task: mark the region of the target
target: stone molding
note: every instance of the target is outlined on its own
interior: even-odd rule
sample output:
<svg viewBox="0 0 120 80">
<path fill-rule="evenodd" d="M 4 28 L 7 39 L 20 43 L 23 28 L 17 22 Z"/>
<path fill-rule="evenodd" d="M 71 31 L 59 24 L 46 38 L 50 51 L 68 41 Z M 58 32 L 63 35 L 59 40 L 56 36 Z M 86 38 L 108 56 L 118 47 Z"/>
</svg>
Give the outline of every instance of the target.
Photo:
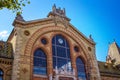
<svg viewBox="0 0 120 80">
<path fill-rule="evenodd" d="M 88 61 L 90 58 L 91 62 L 91 66 L 94 66 L 92 67 L 97 66 L 92 64 L 97 62 L 94 62 L 97 60 L 93 60 L 97 58 L 94 58 L 94 54 L 90 54 L 88 51 L 88 50 L 85 46 L 83 42 L 82 42 L 80 37 L 78 35 L 80 34 L 74 33 L 74 31 L 68 29 L 58 26 L 47 26 L 49 27 L 45 27 L 38 30 L 33 34 L 32 35 L 30 39 L 28 41 L 25 48 L 25 54 L 23 55 L 28 56 L 32 55 L 32 51 L 33 47 L 32 47 L 35 43 L 38 38 L 39 37 L 45 34 L 52 32 L 58 32 L 66 35 L 71 38 L 76 42 L 77 42 L 79 46 L 81 46 L 83 53 L 81 56 L 83 57 L 84 55 L 85 63 L 88 64 L 87 60 Z M 96 75 L 96 72 L 95 73 Z"/>
</svg>

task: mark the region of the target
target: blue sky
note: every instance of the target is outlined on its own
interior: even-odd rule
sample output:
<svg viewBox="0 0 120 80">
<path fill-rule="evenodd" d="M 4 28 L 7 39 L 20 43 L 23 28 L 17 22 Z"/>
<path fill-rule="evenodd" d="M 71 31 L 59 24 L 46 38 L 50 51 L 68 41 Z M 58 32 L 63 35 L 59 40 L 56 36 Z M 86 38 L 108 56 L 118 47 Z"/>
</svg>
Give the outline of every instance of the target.
<svg viewBox="0 0 120 80">
<path fill-rule="evenodd" d="M 25 7 L 23 7 L 23 13 L 22 15 L 26 21 L 31 20 L 37 19 L 46 18 L 47 14 L 50 12 L 53 5 L 54 4 L 56 4 L 57 7 L 65 8 L 66 10 L 66 14 L 71 20 L 70 24 L 71 23 L 72 24 L 81 32 L 86 36 L 88 37 L 91 34 L 93 38 L 96 43 L 96 55 L 98 60 L 101 61 L 105 61 L 108 49 L 109 42 L 111 43 L 115 40 L 120 46 L 120 4 L 120 0 L 30 0 L 31 2 L 31 4 L 30 4 Z M 12 24 L 16 15 L 15 13 L 11 13 L 13 12 L 6 9 L 2 9 L 4 10 L 0 10 L 0 39 L 2 40 L 6 40 L 13 28 Z"/>
</svg>

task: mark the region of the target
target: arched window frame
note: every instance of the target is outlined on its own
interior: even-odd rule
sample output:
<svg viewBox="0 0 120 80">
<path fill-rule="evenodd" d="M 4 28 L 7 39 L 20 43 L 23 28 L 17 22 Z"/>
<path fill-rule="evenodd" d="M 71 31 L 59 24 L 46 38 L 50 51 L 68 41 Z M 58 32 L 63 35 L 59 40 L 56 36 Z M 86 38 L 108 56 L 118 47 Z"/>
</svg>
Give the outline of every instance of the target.
<svg viewBox="0 0 120 80">
<path fill-rule="evenodd" d="M 3 77 L 4 73 L 2 69 L 0 69 L 0 80 L 3 80 Z"/>
<path fill-rule="evenodd" d="M 47 74 L 47 56 L 44 51 L 43 49 L 39 48 L 38 48 L 34 51 L 33 58 L 33 74 L 38 75 L 46 76 Z M 39 54 L 38 54 L 37 51 L 40 51 L 43 53 Z M 40 53 L 41 52 L 39 52 L 39 53 Z M 41 64 L 40 65 L 40 63 L 41 63 Z"/>
<path fill-rule="evenodd" d="M 87 78 L 85 66 L 84 60 L 80 57 L 77 57 L 76 60 L 76 65 L 77 74 L 78 78 L 81 78 L 83 80 L 87 80 Z M 77 61 L 79 58 L 80 60 L 80 62 Z M 77 70 L 79 69 L 79 71 Z M 78 67 L 79 65 L 79 68 Z"/>
<path fill-rule="evenodd" d="M 72 65 L 71 64 L 72 61 L 71 61 L 70 47 L 68 42 L 65 37 L 62 35 L 61 34 L 58 34 L 56 35 L 52 38 L 52 56 L 53 56 L 53 69 L 55 69 L 56 67 L 57 66 L 58 70 L 60 67 L 59 67 L 61 64 L 62 63 L 62 60 L 64 62 L 64 61 L 67 61 L 65 63 L 68 63 L 68 67 L 67 67 L 69 70 L 72 70 Z M 60 54 L 59 52 L 64 52 Z M 58 50 L 61 50 L 61 51 L 58 51 Z M 66 54 L 66 56 L 64 54 Z M 62 66 L 61 68 L 63 68 Z M 61 61 L 61 63 L 60 62 Z M 55 66 L 55 65 L 57 65 Z M 61 38 L 61 39 L 60 38 Z M 65 53 L 64 53 L 65 52 Z"/>
</svg>

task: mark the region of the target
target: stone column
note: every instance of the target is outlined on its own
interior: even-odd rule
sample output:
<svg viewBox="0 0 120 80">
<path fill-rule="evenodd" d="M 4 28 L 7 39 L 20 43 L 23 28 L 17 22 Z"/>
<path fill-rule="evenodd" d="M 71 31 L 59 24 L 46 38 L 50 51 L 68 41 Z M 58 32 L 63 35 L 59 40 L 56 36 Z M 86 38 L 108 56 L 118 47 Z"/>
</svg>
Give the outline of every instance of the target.
<svg viewBox="0 0 120 80">
<path fill-rule="evenodd" d="M 49 52 L 47 56 L 47 67 L 48 75 L 53 75 L 53 71 L 51 70 L 53 70 L 52 59 L 52 54 L 50 54 L 50 50 L 47 52 Z"/>
<path fill-rule="evenodd" d="M 21 53 L 20 49 L 21 45 L 20 45 L 22 42 L 21 38 L 17 36 L 16 39 L 16 45 L 14 54 L 14 58 L 12 72 L 12 80 L 20 80 L 20 56 L 21 58 L 20 53 L 21 55 L 20 51 Z"/>
</svg>

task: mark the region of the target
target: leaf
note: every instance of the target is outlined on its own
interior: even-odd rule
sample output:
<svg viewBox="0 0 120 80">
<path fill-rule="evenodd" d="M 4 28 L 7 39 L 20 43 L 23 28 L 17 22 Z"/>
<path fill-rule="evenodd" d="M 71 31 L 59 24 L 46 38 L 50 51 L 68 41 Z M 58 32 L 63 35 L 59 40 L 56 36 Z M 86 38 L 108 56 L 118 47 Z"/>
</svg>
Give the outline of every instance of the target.
<svg viewBox="0 0 120 80">
<path fill-rule="evenodd" d="M 28 0 L 0 0 L 0 10 L 4 9 L 5 8 L 6 8 L 13 11 L 14 12 L 21 12 L 22 14 L 22 6 L 25 7 L 27 5 L 25 4 L 30 4 L 30 1 Z"/>
<path fill-rule="evenodd" d="M 24 2 L 23 4 L 22 2 L 22 6 L 25 6 Z"/>
<path fill-rule="evenodd" d="M 30 1 L 28 1 L 28 4 L 30 4 Z"/>
</svg>

